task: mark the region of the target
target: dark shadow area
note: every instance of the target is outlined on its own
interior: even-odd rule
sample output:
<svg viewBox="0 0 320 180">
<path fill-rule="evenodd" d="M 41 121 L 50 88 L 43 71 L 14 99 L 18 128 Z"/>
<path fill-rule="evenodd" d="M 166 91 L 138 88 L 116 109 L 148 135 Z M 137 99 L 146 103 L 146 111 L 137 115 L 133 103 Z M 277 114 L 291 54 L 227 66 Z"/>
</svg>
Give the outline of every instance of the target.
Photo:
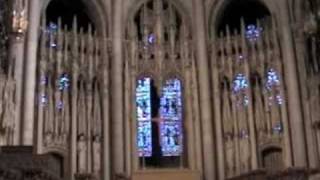
<svg viewBox="0 0 320 180">
<path fill-rule="evenodd" d="M 262 167 L 271 172 L 275 172 L 280 170 L 284 168 L 283 162 L 282 149 L 276 147 L 272 147 L 267 149 L 262 152 Z"/>
<path fill-rule="evenodd" d="M 62 0 L 52 0 L 48 6 L 46 12 L 47 23 L 48 25 L 51 21 L 53 23 L 57 23 L 58 22 L 58 18 L 61 18 L 63 26 L 67 26 L 69 30 L 71 29 L 73 22 L 74 17 L 76 16 L 77 18 L 78 27 L 82 27 L 85 33 L 88 29 L 88 25 L 91 24 L 92 28 L 94 29 L 93 23 L 92 22 L 89 17 L 86 13 L 86 6 L 79 0 L 66 0 L 68 1 Z"/>
<path fill-rule="evenodd" d="M 260 2 L 256 0 L 232 0 L 229 4 L 228 3 L 221 14 L 220 12 L 220 17 L 217 24 L 217 32 L 219 35 L 222 31 L 225 35 L 226 33 L 226 26 L 228 25 L 232 33 L 235 29 L 239 32 L 240 32 L 241 22 L 241 16 L 244 20 L 245 24 L 256 24 L 257 19 L 262 20 L 266 19 L 267 17 L 271 16 L 270 12 L 269 11 L 265 5 Z"/>
</svg>

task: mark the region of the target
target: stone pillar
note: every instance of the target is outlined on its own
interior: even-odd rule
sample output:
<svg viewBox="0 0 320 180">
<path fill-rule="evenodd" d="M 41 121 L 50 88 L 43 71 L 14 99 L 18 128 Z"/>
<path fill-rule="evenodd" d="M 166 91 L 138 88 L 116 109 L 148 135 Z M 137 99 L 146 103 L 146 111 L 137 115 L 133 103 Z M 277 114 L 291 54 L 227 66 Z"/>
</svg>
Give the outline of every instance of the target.
<svg viewBox="0 0 320 180">
<path fill-rule="evenodd" d="M 221 114 L 221 105 L 220 96 L 222 96 L 222 93 L 220 93 L 219 74 L 218 66 L 217 62 L 218 60 L 216 54 L 216 46 L 214 45 L 213 44 L 212 49 L 211 62 L 212 60 L 211 66 L 212 70 L 211 74 L 212 80 L 213 89 L 212 93 L 214 93 L 213 98 L 214 113 L 215 131 L 215 137 L 217 145 L 217 155 L 218 155 L 217 159 L 218 179 L 221 180 L 225 179 L 225 156 L 224 145 L 223 132 L 223 128 Z M 212 43 L 216 43 L 215 39 Z"/>
<path fill-rule="evenodd" d="M 191 71 L 192 81 L 191 85 L 192 99 L 192 113 L 194 121 L 195 142 L 195 144 L 196 170 L 198 170 L 202 175 L 203 171 L 203 167 L 202 148 L 203 150 L 201 139 L 202 135 L 201 134 L 200 113 L 200 109 L 199 104 L 200 104 L 199 99 L 199 90 L 197 80 L 197 72 L 195 63 L 195 59 L 192 59 L 191 65 L 192 70 Z M 194 57 L 193 54 L 192 57 Z"/>
<path fill-rule="evenodd" d="M 188 63 L 188 65 L 185 65 L 185 85 L 185 104 L 186 102 L 185 109 L 185 127 L 186 127 L 184 135 L 186 136 L 187 142 L 186 141 L 187 148 L 184 149 L 187 149 L 188 164 L 189 166 L 188 167 L 192 170 L 196 170 L 195 147 L 196 145 L 195 140 L 194 121 L 193 117 L 192 106 L 192 84 L 191 86 L 192 80 L 192 72 L 191 61 L 190 64 Z M 190 61 L 192 60 L 185 59 L 186 61 Z"/>
<path fill-rule="evenodd" d="M 21 141 L 20 142 L 21 132 L 21 119 L 20 121 L 21 115 L 21 105 L 22 105 L 21 101 L 22 95 L 23 75 L 23 66 L 24 48 L 25 38 L 23 37 L 18 37 L 12 36 L 10 39 L 10 50 L 9 58 L 11 62 L 14 62 L 14 76 L 16 87 L 16 92 L 15 99 L 16 103 L 15 116 L 15 125 L 13 141 L 13 145 L 19 145 Z"/>
<path fill-rule="evenodd" d="M 126 117 L 124 118 L 125 122 L 124 121 L 125 133 L 125 143 L 126 141 L 125 154 L 126 160 L 125 167 L 126 175 L 129 177 L 131 174 L 132 168 L 131 170 L 132 155 L 131 157 L 132 148 L 131 150 L 132 144 L 131 146 L 132 141 L 131 138 L 132 134 L 131 127 L 132 120 L 131 111 L 132 104 L 135 103 L 131 97 L 131 90 L 132 92 L 131 85 L 132 83 L 130 74 L 129 65 L 130 64 L 129 60 L 126 60 L 125 67 L 125 105 L 124 107 L 126 108 L 124 112 Z M 126 52 L 127 50 L 127 43 L 126 45 Z"/>
<path fill-rule="evenodd" d="M 215 157 L 213 134 L 212 114 L 212 110 L 210 94 L 209 66 L 208 60 L 207 43 L 206 45 L 207 40 L 205 23 L 205 19 L 204 12 L 205 14 L 204 4 L 203 0 L 193 0 L 194 12 L 194 23 L 193 27 L 197 27 L 192 30 L 194 31 L 196 60 L 197 64 L 198 71 L 199 93 L 200 110 L 200 114 L 202 126 L 202 132 L 204 167 L 204 176 L 206 180 L 211 180 L 215 179 L 215 162 L 214 155 Z"/>
<path fill-rule="evenodd" d="M 293 154 L 294 160 L 294 166 L 301 167 L 305 167 L 307 164 L 306 147 L 304 127 L 301 102 L 298 81 L 298 75 L 297 64 L 294 51 L 293 42 L 292 31 L 289 16 L 287 0 L 280 0 L 281 5 L 282 9 L 279 14 L 280 26 L 280 34 L 282 44 L 282 48 L 284 61 L 284 66 L 285 80 L 287 92 L 287 99 L 289 119 L 292 139 Z"/>
<path fill-rule="evenodd" d="M 37 55 L 38 41 L 40 21 L 40 11 L 41 5 L 40 0 L 29 0 L 29 20 L 27 36 L 25 59 L 24 69 L 23 92 L 22 101 L 23 103 L 21 113 L 22 121 L 23 125 L 22 142 L 23 145 L 33 145 L 34 127 L 34 117 L 35 95 L 36 75 Z"/>
<path fill-rule="evenodd" d="M 115 174 L 122 174 L 124 171 L 124 126 L 123 117 L 124 109 L 123 111 L 124 101 L 124 87 L 123 89 L 124 83 L 124 79 L 123 75 L 124 71 L 123 48 L 123 17 L 122 19 L 123 12 L 122 10 L 123 0 L 118 0 L 114 2 L 113 35 L 113 57 L 111 61 L 111 89 L 112 87 L 111 96 L 111 100 L 112 106 L 111 104 L 112 130 L 112 142 L 113 142 L 112 146 L 113 150 L 112 155 L 113 161 L 112 159 Z"/>
<path fill-rule="evenodd" d="M 104 110 L 103 111 L 103 161 L 102 165 L 103 171 L 103 179 L 106 180 L 110 180 L 111 178 L 111 174 L 110 169 L 111 171 L 110 151 L 111 147 L 109 146 L 111 145 L 110 140 L 110 107 L 109 105 L 110 101 L 109 76 L 109 61 L 107 51 L 108 51 L 107 46 L 108 41 L 107 41 L 106 37 L 104 37 L 103 46 L 102 44 L 103 50 L 103 60 L 105 64 L 104 65 L 104 71 L 102 79 L 103 79 L 103 88 L 104 86 L 103 95 L 103 106 Z"/>
</svg>

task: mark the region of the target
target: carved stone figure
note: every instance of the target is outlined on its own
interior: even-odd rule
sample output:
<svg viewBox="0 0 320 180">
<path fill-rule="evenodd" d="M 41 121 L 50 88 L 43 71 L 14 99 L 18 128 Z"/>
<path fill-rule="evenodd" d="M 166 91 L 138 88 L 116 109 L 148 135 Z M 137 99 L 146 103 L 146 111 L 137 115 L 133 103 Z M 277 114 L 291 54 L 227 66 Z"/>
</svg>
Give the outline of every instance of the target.
<svg viewBox="0 0 320 180">
<path fill-rule="evenodd" d="M 95 135 L 93 139 L 93 168 L 93 172 L 98 175 L 100 174 L 101 168 L 101 137 L 99 135 Z"/>
<path fill-rule="evenodd" d="M 234 143 L 232 139 L 228 139 L 225 146 L 226 148 L 225 147 L 226 157 L 226 173 L 228 177 L 233 177 L 231 176 L 235 175 L 235 154 Z"/>
<path fill-rule="evenodd" d="M 248 138 L 246 137 L 242 138 L 244 139 L 240 139 L 240 171 L 241 173 L 245 173 L 249 171 L 250 167 L 250 154 L 249 143 L 250 145 Z"/>
<path fill-rule="evenodd" d="M 77 147 L 77 151 L 78 167 L 78 172 L 81 173 L 85 173 L 86 171 L 86 167 L 87 163 L 86 158 L 87 149 L 86 144 L 86 138 L 84 134 L 80 134 L 78 137 Z"/>
</svg>

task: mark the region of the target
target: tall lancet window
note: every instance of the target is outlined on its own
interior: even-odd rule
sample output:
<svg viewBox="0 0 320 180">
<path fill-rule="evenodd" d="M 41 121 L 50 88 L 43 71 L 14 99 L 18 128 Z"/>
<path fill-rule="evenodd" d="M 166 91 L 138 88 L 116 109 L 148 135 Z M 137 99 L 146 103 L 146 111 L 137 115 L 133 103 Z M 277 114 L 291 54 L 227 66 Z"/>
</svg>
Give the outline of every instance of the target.
<svg viewBox="0 0 320 180">
<path fill-rule="evenodd" d="M 149 0 L 142 4 L 132 17 L 129 24 L 128 36 L 131 41 L 128 54 L 130 59 L 126 62 L 128 82 L 135 82 L 135 105 L 136 121 L 135 146 L 137 151 L 136 155 L 139 162 L 139 167 L 152 167 L 163 168 L 185 166 L 188 162 L 184 160 L 188 157 L 184 151 L 188 146 L 184 146 L 184 136 L 183 123 L 188 121 L 184 120 L 183 109 L 183 84 L 189 87 L 190 83 L 182 82 L 186 73 L 185 72 L 188 61 L 191 61 L 189 54 L 190 50 L 190 32 L 181 10 L 170 0 Z"/>
<path fill-rule="evenodd" d="M 170 79 L 166 81 L 165 80 L 165 84 L 162 88 L 162 95 L 160 103 L 161 125 L 161 142 L 162 152 L 163 156 L 177 156 L 181 155 L 182 149 L 182 135 L 181 131 L 182 119 L 182 97 L 181 84 L 180 80 L 176 79 Z"/>
<path fill-rule="evenodd" d="M 152 147 L 151 126 L 151 78 L 147 77 L 145 77 L 138 80 L 136 91 L 136 104 L 137 110 L 138 130 L 137 137 L 139 156 L 142 157 L 150 157 L 152 154 Z"/>
<path fill-rule="evenodd" d="M 152 79 L 148 77 L 144 77 L 137 81 L 136 94 L 136 107 L 138 126 L 137 141 L 138 151 L 140 157 L 151 157 L 153 152 L 157 150 L 152 150 L 152 147 L 161 146 L 161 155 L 165 157 L 174 156 L 180 156 L 182 152 L 182 88 L 181 83 L 179 79 L 172 79 L 166 80 L 162 88 L 162 93 L 160 99 L 160 104 L 156 104 L 159 102 L 155 98 L 151 98 L 151 92 L 152 94 L 151 85 Z M 152 133 L 160 133 L 159 141 L 152 140 Z M 152 121 L 156 122 L 158 129 L 152 128 Z M 152 116 L 152 114 L 157 114 L 151 111 L 159 111 L 161 115 L 156 115 Z M 157 141 L 159 143 L 156 146 Z M 156 131 L 158 132 L 151 132 Z"/>
</svg>

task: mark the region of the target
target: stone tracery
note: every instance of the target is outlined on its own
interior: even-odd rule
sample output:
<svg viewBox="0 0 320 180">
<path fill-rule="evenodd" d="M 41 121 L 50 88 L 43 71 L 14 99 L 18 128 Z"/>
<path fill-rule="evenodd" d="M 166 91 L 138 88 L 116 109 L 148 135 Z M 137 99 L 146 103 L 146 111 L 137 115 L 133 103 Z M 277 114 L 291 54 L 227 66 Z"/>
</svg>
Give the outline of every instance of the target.
<svg viewBox="0 0 320 180">
<path fill-rule="evenodd" d="M 57 152 L 70 161 L 71 175 L 76 174 L 76 178 L 101 178 L 102 172 L 110 176 L 109 169 L 117 177 L 125 178 L 136 175 L 138 171 L 145 172 L 145 168 L 154 167 L 177 167 L 198 170 L 207 178 L 218 176 L 221 178 L 237 176 L 264 167 L 270 172 L 302 163 L 308 159 L 308 165 L 316 166 L 319 146 L 319 109 L 318 52 L 318 33 L 307 28 L 305 43 L 307 49 L 304 55 L 298 42 L 296 53 L 286 46 L 292 42 L 286 39 L 283 43 L 289 26 L 273 16 L 265 21 L 251 22 L 242 22 L 239 29 L 225 28 L 224 34 L 207 41 L 201 36 L 206 30 L 199 28 L 200 33 L 194 32 L 197 38 L 191 37 L 191 29 L 188 25 L 188 19 L 168 0 L 143 1 L 135 17 L 124 24 L 128 24 L 125 38 L 115 38 L 107 42 L 88 25 L 83 32 L 77 26 L 76 19 L 73 27 L 64 27 L 63 22 L 56 21 L 52 24 L 43 21 L 38 56 L 36 99 L 36 120 L 35 127 L 38 131 L 36 138 L 37 153 Z M 18 125 L 8 119 L 17 115 L 15 100 L 16 86 L 15 78 L 9 67 L 0 77 L 0 126 L 0 144 L 13 144 L 14 130 Z M 115 87 L 111 94 L 123 95 L 123 101 L 113 105 L 115 97 L 111 102 L 114 110 L 123 114 L 123 119 L 119 118 L 112 119 L 112 123 L 122 123 L 116 128 L 105 126 L 109 112 L 105 116 L 109 103 L 108 91 L 109 67 L 104 53 L 109 54 L 111 42 L 121 42 L 121 57 L 116 59 L 117 47 L 109 58 L 124 61 L 119 63 L 122 70 L 118 75 L 124 76 L 123 89 Z M 162 110 L 156 115 L 136 105 L 134 97 L 141 78 L 151 78 L 154 82 L 153 91 L 162 102 Z M 158 164 L 149 164 L 147 157 L 152 157 L 153 142 L 141 143 L 144 135 L 139 138 L 139 131 L 146 131 L 151 140 L 152 123 L 166 124 L 171 128 L 162 128 L 159 133 L 167 147 L 157 147 L 167 156 L 178 156 L 180 160 L 169 162 L 169 157 Z M 292 86 L 292 72 L 299 74 L 302 102 L 305 107 L 298 107 L 292 102 L 300 89 Z M 206 80 L 202 71 L 206 71 L 202 62 L 206 62 L 206 48 L 210 48 L 210 78 Z M 303 148 L 295 146 L 305 142 L 298 139 L 300 135 L 306 139 L 308 146 L 305 154 L 308 158 L 298 157 L 299 152 L 304 152 Z M 292 71 L 291 60 L 296 56 L 307 61 L 299 61 L 299 72 Z M 169 80 L 179 80 L 180 88 L 166 91 Z M 143 130 L 136 123 L 146 112 L 150 122 L 143 122 L 147 130 Z M 292 29 L 295 41 L 299 42 L 303 40 L 300 30 Z M 102 154 L 106 152 L 112 155 L 117 162 L 110 163 Z M 299 131 L 299 114 L 300 110 L 304 114 L 303 124 Z M 195 24 L 199 25 L 200 13 L 195 11 Z M 158 97 L 168 92 L 173 96 L 168 99 Z M 113 151 L 109 153 L 107 145 L 110 139 Z M 183 128 L 177 123 L 176 119 L 181 119 Z M 107 133 L 120 136 L 105 137 Z M 34 130 L 28 126 L 25 131 Z M 111 75 L 112 82 L 117 79 Z M 165 118 L 174 120 L 165 122 Z M 52 29 L 49 33 L 48 24 Z M 206 81 L 211 80 L 212 86 Z M 219 171 L 216 176 L 214 169 Z M 210 103 L 206 103 L 211 96 Z M 123 107 L 123 111 L 116 110 Z M 168 133 L 174 131 L 179 133 Z M 125 175 L 120 172 L 129 173 Z"/>
</svg>

